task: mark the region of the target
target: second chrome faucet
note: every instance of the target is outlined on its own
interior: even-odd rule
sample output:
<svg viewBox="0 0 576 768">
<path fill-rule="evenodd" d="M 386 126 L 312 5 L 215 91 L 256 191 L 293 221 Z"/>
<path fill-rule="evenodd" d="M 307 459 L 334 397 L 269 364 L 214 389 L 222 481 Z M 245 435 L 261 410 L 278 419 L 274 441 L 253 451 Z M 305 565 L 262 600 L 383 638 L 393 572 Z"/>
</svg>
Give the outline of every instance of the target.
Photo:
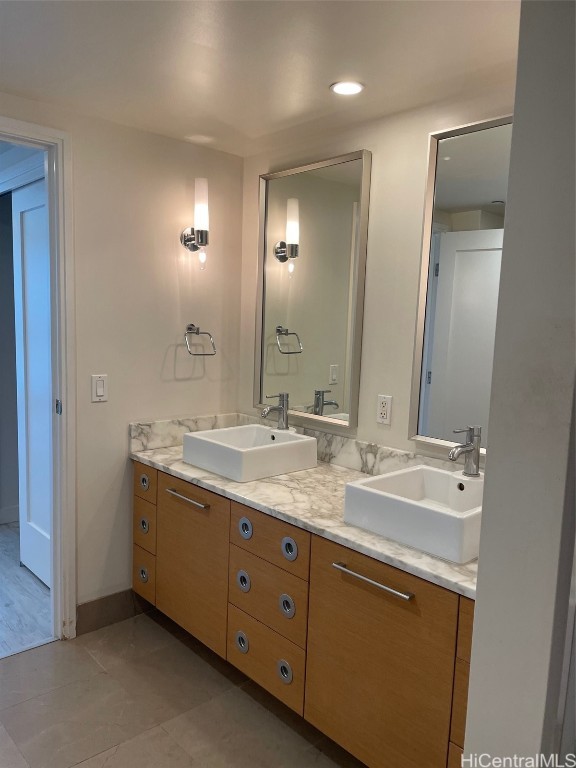
<svg viewBox="0 0 576 768">
<path fill-rule="evenodd" d="M 265 397 L 269 399 L 277 397 L 279 400 L 278 405 L 272 405 L 264 408 L 261 413 L 261 418 L 266 418 L 271 412 L 278 412 L 278 422 L 277 429 L 282 430 L 288 430 L 288 424 L 289 394 L 285 392 L 275 395 Z"/>
<path fill-rule="evenodd" d="M 467 433 L 467 438 L 466 443 L 455 446 L 450 451 L 448 457 L 451 461 L 455 461 L 463 454 L 465 454 L 465 465 L 463 470 L 463 474 L 470 477 L 477 477 L 481 474 L 479 470 L 480 464 L 481 430 L 481 426 L 468 426 L 467 428 L 454 430 L 454 434 Z"/>
</svg>

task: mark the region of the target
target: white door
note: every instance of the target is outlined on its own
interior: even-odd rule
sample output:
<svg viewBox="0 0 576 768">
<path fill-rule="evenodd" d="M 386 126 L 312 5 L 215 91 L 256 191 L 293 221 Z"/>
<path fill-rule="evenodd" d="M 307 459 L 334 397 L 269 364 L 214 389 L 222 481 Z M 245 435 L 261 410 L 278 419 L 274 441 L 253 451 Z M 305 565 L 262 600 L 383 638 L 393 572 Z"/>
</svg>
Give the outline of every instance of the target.
<svg viewBox="0 0 576 768">
<path fill-rule="evenodd" d="M 14 270 L 18 430 L 20 547 L 20 561 L 46 584 L 51 587 L 51 532 L 53 489 L 52 476 L 52 429 L 53 405 L 52 382 L 50 250 L 46 191 L 45 180 L 14 190 L 12 197 L 13 212 Z"/>
<path fill-rule="evenodd" d="M 452 430 L 470 425 L 481 425 L 483 429 L 482 446 L 486 445 L 490 399 L 497 304 L 499 287 L 503 229 L 444 233 L 440 235 L 440 247 L 435 319 L 428 406 L 429 434 L 447 440 L 457 440 Z"/>
</svg>

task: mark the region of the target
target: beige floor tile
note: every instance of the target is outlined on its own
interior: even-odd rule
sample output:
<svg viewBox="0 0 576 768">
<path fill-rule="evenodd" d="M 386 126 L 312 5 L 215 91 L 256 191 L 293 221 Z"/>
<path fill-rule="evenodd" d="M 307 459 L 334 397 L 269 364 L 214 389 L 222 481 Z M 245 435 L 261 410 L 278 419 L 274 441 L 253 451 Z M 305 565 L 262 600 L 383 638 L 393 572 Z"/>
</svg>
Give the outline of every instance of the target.
<svg viewBox="0 0 576 768">
<path fill-rule="evenodd" d="M 326 762 L 319 761 L 318 766 L 324 768 L 324 766 L 338 766 L 338 768 L 366 768 L 365 764 L 358 760 L 335 743 L 326 736 L 322 736 L 321 741 L 316 744 L 316 750 L 320 752 L 323 758 Z"/>
<path fill-rule="evenodd" d="M 235 685 L 239 685 L 249 680 L 245 675 L 225 660 L 216 654 L 204 645 L 198 640 L 184 631 L 180 629 L 179 640 L 181 644 L 192 651 L 196 656 L 222 675 Z"/>
<path fill-rule="evenodd" d="M 312 748 L 298 757 L 297 768 L 349 768 L 347 763 L 336 762 L 316 748 Z"/>
<path fill-rule="evenodd" d="M 133 737 L 157 725 L 175 711 L 170 701 L 165 701 L 160 697 L 151 696 L 148 700 L 134 697 L 116 680 L 103 673 L 55 690 L 0 712 L 0 720 L 32 768 L 67 768 Z"/>
<path fill-rule="evenodd" d="M 58 641 L 0 660 L 0 711 L 5 708 L 68 684 L 100 673 L 101 669 L 84 649 L 76 647 L 72 641 Z"/>
<path fill-rule="evenodd" d="M 179 642 L 177 638 L 167 630 L 164 625 L 144 613 L 135 617 L 103 628 L 76 638 L 73 643 L 87 651 L 90 655 L 104 670 L 108 671 L 121 664 L 138 659 L 152 652 L 164 649 Z"/>
<path fill-rule="evenodd" d="M 198 767 L 206 768 L 305 768 L 304 759 L 315 760 L 317 765 L 328 768 L 323 757 L 312 753 L 309 742 L 259 704 L 245 692 L 237 687 L 208 702 L 162 725 L 163 729 L 190 754 Z"/>
<path fill-rule="evenodd" d="M 118 746 L 104 752 L 79 764 L 76 768 L 200 768 L 184 750 L 162 729 L 158 727 L 150 730 Z"/>
<path fill-rule="evenodd" d="M 153 652 L 111 666 L 111 671 L 93 676 L 0 711 L 0 720 L 25 757 L 33 768 L 66 768 L 114 746 L 201 704 L 229 689 L 234 684 L 182 643 L 176 642 Z"/>
<path fill-rule="evenodd" d="M 109 674 L 123 686 L 133 699 L 147 701 L 149 706 L 158 708 L 157 723 L 170 719 L 219 695 L 233 686 L 233 682 L 183 644 L 177 643 L 167 648 L 159 650 L 112 668 Z"/>
<path fill-rule="evenodd" d="M 325 739 L 324 735 L 302 717 L 295 712 L 251 680 L 247 680 L 242 686 L 242 690 L 263 707 L 308 742 L 311 746 L 315 746 Z"/>
<path fill-rule="evenodd" d="M 28 768 L 28 764 L 25 760 L 4 728 L 0 725 L 0 768 Z"/>
</svg>

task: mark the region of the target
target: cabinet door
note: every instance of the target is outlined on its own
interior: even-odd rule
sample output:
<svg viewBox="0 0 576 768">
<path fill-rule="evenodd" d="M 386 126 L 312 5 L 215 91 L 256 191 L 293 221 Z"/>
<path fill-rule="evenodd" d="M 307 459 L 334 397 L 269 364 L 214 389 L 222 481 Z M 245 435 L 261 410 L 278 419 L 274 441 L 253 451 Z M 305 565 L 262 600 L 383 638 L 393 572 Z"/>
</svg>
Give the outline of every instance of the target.
<svg viewBox="0 0 576 768">
<path fill-rule="evenodd" d="M 310 536 L 308 532 L 282 521 L 233 501 L 231 505 L 231 519 L 230 540 L 232 544 L 250 552 L 267 561 L 307 581 L 309 576 Z"/>
<path fill-rule="evenodd" d="M 134 495 L 143 499 L 152 504 L 157 504 L 157 486 L 158 470 L 157 470 L 134 460 L 133 471 L 133 485 Z"/>
<path fill-rule="evenodd" d="M 132 574 L 132 587 L 135 592 L 153 605 L 155 604 L 155 583 L 156 559 L 153 554 L 142 548 L 134 544 L 133 549 Z"/>
<path fill-rule="evenodd" d="M 230 508 L 229 500 L 163 473 L 159 473 L 157 519 L 156 607 L 214 651 L 225 658 L 226 642 Z"/>
<path fill-rule="evenodd" d="M 305 663 L 305 651 L 257 620 L 230 604 L 228 618 L 228 661 L 234 665 L 262 687 L 300 715 L 303 710 Z"/>
<path fill-rule="evenodd" d="M 286 572 L 250 553 L 231 545 L 230 551 L 229 599 L 231 603 L 305 650 L 306 640 L 308 605 L 308 582 Z"/>
<path fill-rule="evenodd" d="M 313 536 L 310 579 L 308 643 L 305 718 L 372 768 L 445 768 L 447 760 L 457 624 L 458 595 L 329 541 Z M 414 595 L 410 600 L 404 600 L 337 568 L 334 563 L 400 592 Z"/>
</svg>

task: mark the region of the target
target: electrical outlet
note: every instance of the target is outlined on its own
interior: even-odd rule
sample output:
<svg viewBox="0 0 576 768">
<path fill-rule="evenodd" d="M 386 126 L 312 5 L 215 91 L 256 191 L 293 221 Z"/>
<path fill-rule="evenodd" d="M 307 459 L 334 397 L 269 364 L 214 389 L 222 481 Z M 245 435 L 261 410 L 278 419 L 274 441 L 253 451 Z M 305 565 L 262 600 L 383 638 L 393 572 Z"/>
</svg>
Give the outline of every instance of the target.
<svg viewBox="0 0 576 768">
<path fill-rule="evenodd" d="M 383 424 L 390 425 L 391 423 L 392 396 L 378 395 L 376 421 Z"/>
</svg>

